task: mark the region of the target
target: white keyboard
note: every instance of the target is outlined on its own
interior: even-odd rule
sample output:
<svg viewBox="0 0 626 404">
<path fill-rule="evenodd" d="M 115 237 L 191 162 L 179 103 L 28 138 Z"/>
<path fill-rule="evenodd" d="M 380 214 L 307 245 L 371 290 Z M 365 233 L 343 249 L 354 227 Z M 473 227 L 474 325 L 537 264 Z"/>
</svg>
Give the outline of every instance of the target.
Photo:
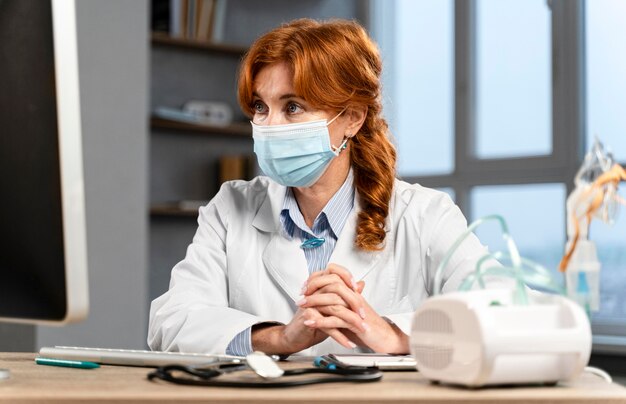
<svg viewBox="0 0 626 404">
<path fill-rule="evenodd" d="M 131 366 L 156 367 L 172 364 L 191 365 L 203 365 L 225 361 L 232 363 L 240 363 L 246 358 L 237 356 L 190 353 L 167 352 L 139 350 L 95 348 L 79 347 L 56 346 L 54 347 L 42 347 L 39 352 L 40 357 L 47 358 L 73 360 L 94 362 L 104 364 Z"/>
</svg>

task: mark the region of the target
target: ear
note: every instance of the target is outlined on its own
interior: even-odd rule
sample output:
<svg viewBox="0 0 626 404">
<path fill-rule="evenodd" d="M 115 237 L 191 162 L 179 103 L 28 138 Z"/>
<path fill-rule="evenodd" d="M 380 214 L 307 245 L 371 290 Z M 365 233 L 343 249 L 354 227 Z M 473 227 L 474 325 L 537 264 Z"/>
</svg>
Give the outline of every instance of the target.
<svg viewBox="0 0 626 404">
<path fill-rule="evenodd" d="M 358 133 L 362 126 L 367 116 L 368 109 L 367 106 L 351 106 L 346 109 L 345 115 L 347 122 L 347 124 L 345 136 L 352 137 Z"/>
</svg>

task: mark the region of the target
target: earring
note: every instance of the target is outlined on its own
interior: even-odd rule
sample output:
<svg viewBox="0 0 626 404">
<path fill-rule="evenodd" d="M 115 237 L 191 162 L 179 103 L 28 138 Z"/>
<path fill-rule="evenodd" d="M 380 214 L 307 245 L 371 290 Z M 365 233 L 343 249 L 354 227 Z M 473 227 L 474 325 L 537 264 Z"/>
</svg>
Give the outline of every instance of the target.
<svg viewBox="0 0 626 404">
<path fill-rule="evenodd" d="M 343 141 L 341 149 L 343 150 L 347 148 L 347 143 L 350 138 L 351 140 L 352 134 L 348 133 L 344 136 L 344 141 Z"/>
</svg>

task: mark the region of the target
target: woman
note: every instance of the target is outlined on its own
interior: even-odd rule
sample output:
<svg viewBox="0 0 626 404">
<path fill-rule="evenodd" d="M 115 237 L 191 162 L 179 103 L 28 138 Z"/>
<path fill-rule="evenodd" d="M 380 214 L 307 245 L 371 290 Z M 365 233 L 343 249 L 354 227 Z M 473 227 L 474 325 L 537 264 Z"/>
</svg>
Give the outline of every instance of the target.
<svg viewBox="0 0 626 404">
<path fill-rule="evenodd" d="M 419 304 L 432 293 L 433 273 L 454 241 L 466 228 L 466 219 L 446 194 L 395 179 L 396 152 L 388 137 L 387 125 L 381 114 L 381 59 L 374 43 L 357 23 L 345 21 L 320 22 L 299 19 L 265 34 L 254 43 L 241 64 L 238 92 L 239 103 L 252 122 L 255 153 L 266 177 L 225 183 L 211 202 L 200 210 L 199 227 L 185 258 L 173 269 L 169 291 L 152 303 L 148 341 L 151 349 L 193 352 L 244 354 L 256 349 L 271 354 L 316 354 L 357 350 L 407 354 L 411 315 Z M 455 290 L 485 251 L 474 236 L 463 243 L 446 267 L 443 290 Z"/>
</svg>

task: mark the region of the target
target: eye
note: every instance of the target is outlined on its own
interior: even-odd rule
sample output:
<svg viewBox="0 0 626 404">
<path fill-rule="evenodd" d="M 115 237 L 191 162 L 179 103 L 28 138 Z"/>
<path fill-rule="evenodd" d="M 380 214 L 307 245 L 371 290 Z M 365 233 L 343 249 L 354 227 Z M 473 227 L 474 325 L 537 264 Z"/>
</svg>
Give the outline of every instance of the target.
<svg viewBox="0 0 626 404">
<path fill-rule="evenodd" d="M 258 100 L 257 100 L 253 102 L 252 109 L 255 114 L 260 113 L 265 113 L 265 104 Z"/>
<path fill-rule="evenodd" d="M 289 102 L 286 107 L 287 112 L 290 114 L 296 114 L 302 111 L 302 107 L 296 103 L 294 102 Z"/>
</svg>

